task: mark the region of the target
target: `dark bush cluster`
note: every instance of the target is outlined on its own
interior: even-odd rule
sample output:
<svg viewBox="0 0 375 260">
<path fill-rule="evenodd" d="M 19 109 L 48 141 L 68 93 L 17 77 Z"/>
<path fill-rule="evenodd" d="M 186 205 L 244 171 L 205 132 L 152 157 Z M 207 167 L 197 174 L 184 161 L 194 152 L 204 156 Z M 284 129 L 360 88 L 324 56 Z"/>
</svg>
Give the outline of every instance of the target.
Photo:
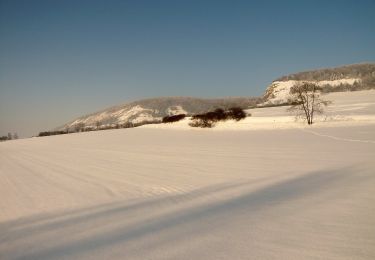
<svg viewBox="0 0 375 260">
<path fill-rule="evenodd" d="M 40 137 L 44 136 L 59 135 L 63 134 L 67 134 L 70 132 L 66 131 L 43 131 L 45 132 L 40 132 L 38 136 Z"/>
<path fill-rule="evenodd" d="M 152 120 L 146 120 L 141 122 L 135 123 L 131 123 L 132 126 L 130 127 L 138 127 L 143 125 L 152 124 L 160 124 L 161 122 L 160 120 L 156 119 Z M 128 127 L 123 127 L 126 128 Z"/>
<path fill-rule="evenodd" d="M 13 135 L 10 133 L 9 132 L 7 136 L 0 136 L 0 141 L 2 141 L 13 140 L 18 139 L 18 135 L 19 134 L 15 133 Z"/>
<path fill-rule="evenodd" d="M 81 124 L 78 127 L 77 125 L 70 129 L 57 131 L 48 131 L 40 132 L 38 136 L 39 137 L 55 135 L 68 134 L 72 133 L 85 132 L 95 131 L 106 130 L 114 129 L 127 128 L 132 128 L 140 126 L 147 124 L 156 124 L 160 123 L 160 120 L 147 120 L 141 122 L 135 123 L 127 122 L 122 124 L 102 125 L 98 127 L 89 126 L 85 126 Z"/>
<path fill-rule="evenodd" d="M 185 118 L 186 116 L 186 114 L 177 114 L 179 115 L 175 115 L 167 116 L 163 117 L 162 122 L 163 123 L 168 123 L 177 122 Z"/>
<path fill-rule="evenodd" d="M 228 119 L 233 119 L 231 120 L 239 121 L 243 119 L 247 116 L 243 109 L 238 107 L 234 107 L 232 108 L 231 108 L 226 112 Z"/>
<path fill-rule="evenodd" d="M 0 141 L 3 141 L 12 140 L 8 138 L 8 136 L 0 136 Z"/>
<path fill-rule="evenodd" d="M 192 121 L 189 125 L 193 127 L 195 127 L 210 128 L 214 126 L 216 122 L 222 121 L 231 120 L 239 121 L 243 119 L 247 116 L 243 109 L 239 107 L 235 107 L 231 108 L 226 111 L 220 108 L 216 109 L 216 110 L 205 113 L 192 116 Z"/>
</svg>

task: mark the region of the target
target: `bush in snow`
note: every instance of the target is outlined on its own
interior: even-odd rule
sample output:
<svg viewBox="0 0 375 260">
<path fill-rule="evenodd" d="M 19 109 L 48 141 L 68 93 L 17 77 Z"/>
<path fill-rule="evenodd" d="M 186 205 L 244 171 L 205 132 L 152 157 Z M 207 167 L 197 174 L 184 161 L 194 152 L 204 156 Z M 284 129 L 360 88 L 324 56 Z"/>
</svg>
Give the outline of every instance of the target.
<svg viewBox="0 0 375 260">
<path fill-rule="evenodd" d="M 236 121 L 239 121 L 243 119 L 247 116 L 245 112 L 242 108 L 238 107 L 233 107 L 228 110 L 227 115 L 228 119 L 232 119 Z"/>
<path fill-rule="evenodd" d="M 230 119 L 234 120 L 239 121 L 245 118 L 246 118 L 246 114 L 243 110 L 243 109 L 238 107 L 234 107 L 224 111 L 223 109 L 219 108 L 213 111 L 202 114 L 194 115 L 192 118 L 192 122 L 189 123 L 190 126 L 195 127 L 210 128 L 214 126 L 216 122 L 229 120 Z"/>
<path fill-rule="evenodd" d="M 175 115 L 167 116 L 163 117 L 162 122 L 164 123 L 168 123 L 177 122 L 185 118 L 187 116 L 184 114 L 177 114 L 179 115 Z"/>
</svg>

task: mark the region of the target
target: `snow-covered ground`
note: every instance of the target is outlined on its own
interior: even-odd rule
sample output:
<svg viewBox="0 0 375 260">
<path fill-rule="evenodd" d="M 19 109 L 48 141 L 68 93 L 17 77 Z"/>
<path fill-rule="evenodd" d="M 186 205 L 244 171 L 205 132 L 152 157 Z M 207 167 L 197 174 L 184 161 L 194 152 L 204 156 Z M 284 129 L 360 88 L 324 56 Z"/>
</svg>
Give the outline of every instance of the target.
<svg viewBox="0 0 375 260">
<path fill-rule="evenodd" d="M 366 125 L 375 124 L 375 90 L 369 90 L 367 91 L 345 92 L 330 93 L 321 96 L 322 99 L 332 101 L 332 104 L 326 107 L 324 114 L 315 116 L 315 123 L 311 126 L 307 126 L 302 119 L 296 119 L 295 115 L 287 111 L 288 106 L 249 109 L 245 111 L 252 115 L 239 122 L 232 121 L 220 122 L 213 129 L 209 129 L 210 131 L 225 130 L 252 130 L 285 129 L 305 128 L 338 127 Z M 189 126 L 190 117 L 173 124 L 165 124 L 145 125 L 141 127 L 148 128 L 175 129 L 192 130 L 196 130 Z"/>
<path fill-rule="evenodd" d="M 0 143 L 0 259 L 375 259 L 375 125 L 372 120 L 359 121 L 358 116 L 368 118 L 375 115 L 374 104 L 374 92 L 363 92 L 330 94 L 334 102 L 327 115 L 349 117 L 356 119 L 345 123 L 319 122 L 313 127 L 298 127 L 301 123 L 287 122 L 290 126 L 283 129 L 269 126 L 248 131 L 236 131 L 232 121 L 212 129 L 195 129 L 179 127 L 185 131 L 177 131 L 174 125 L 163 125 L 170 130 L 149 127 L 103 131 L 18 140 Z M 277 120 L 286 117 L 281 107 L 251 110 L 253 117 L 246 120 L 260 118 L 252 124 L 262 125 L 261 119 Z M 252 129 L 249 122 L 243 130 Z"/>
</svg>

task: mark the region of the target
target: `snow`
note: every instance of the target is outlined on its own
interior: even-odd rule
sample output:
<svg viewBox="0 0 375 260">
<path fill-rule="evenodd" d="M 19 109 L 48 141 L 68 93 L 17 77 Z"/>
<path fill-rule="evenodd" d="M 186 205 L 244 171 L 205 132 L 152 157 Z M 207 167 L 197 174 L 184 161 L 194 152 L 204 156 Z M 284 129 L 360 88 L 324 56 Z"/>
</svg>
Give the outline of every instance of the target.
<svg viewBox="0 0 375 260">
<path fill-rule="evenodd" d="M 162 119 L 159 117 L 155 117 L 152 115 L 145 113 L 142 113 L 138 114 L 136 118 L 130 121 L 133 123 L 140 123 L 150 121 L 148 122 L 157 120 L 159 119 L 160 120 Z"/>
<path fill-rule="evenodd" d="M 124 109 L 120 116 L 118 116 L 119 121 L 125 122 L 127 120 L 131 117 L 136 115 L 142 112 L 153 111 L 150 109 L 145 109 L 138 105 L 128 109 Z M 144 116 L 145 116 L 144 112 L 143 115 Z"/>
<path fill-rule="evenodd" d="M 350 122 L 319 122 L 313 127 L 294 127 L 302 123 L 290 122 L 284 107 L 255 109 L 251 111 L 257 129 L 250 130 L 250 124 L 238 132 L 234 126 L 241 128 L 241 123 L 228 122 L 211 129 L 184 128 L 187 121 L 161 125 L 167 129 L 157 129 L 155 125 L 147 127 L 81 133 L 48 137 L 24 139 L 0 143 L 0 259 L 334 259 L 375 259 L 375 161 L 375 124 L 371 121 L 360 122 L 359 117 L 370 118 L 374 117 L 374 92 L 369 92 L 333 93 L 326 96 L 335 100 L 329 115 L 356 119 Z M 297 124 L 284 129 L 261 127 L 268 120 L 280 120 L 277 124 Z M 180 125 L 183 131 L 176 131 L 175 125 Z"/>
<path fill-rule="evenodd" d="M 273 97 L 269 98 L 266 104 L 270 103 L 275 104 L 283 103 L 287 101 L 289 97 L 290 88 L 302 81 L 291 80 L 287 80 L 289 81 L 274 81 L 268 89 L 268 90 L 272 89 Z M 332 87 L 341 85 L 342 84 L 347 84 L 352 85 L 356 82 L 360 82 L 362 80 L 360 79 L 354 78 L 351 78 L 347 79 L 332 80 L 318 81 L 303 81 L 304 82 L 308 82 L 315 83 L 319 86 L 325 86 L 327 85 Z"/>
<path fill-rule="evenodd" d="M 284 129 L 299 129 L 308 128 L 357 126 L 360 125 L 375 125 L 375 90 L 366 90 L 368 91 L 345 92 L 335 92 L 322 95 L 322 99 L 332 101 L 332 104 L 327 107 L 324 114 L 315 116 L 314 124 L 308 127 L 302 119 L 297 119 L 293 114 L 287 111 L 288 106 L 249 109 L 245 111 L 252 115 L 238 122 L 234 121 L 219 122 L 213 129 L 209 129 L 209 131 L 231 130 L 261 130 Z M 165 124 L 147 125 L 141 126 L 145 128 L 174 129 L 187 130 L 195 130 L 188 125 L 191 120 L 189 117 L 176 123 L 170 124 Z"/>
<path fill-rule="evenodd" d="M 180 106 L 171 106 L 173 107 L 168 107 L 168 109 L 166 111 L 167 114 L 170 115 L 186 114 L 187 114 L 187 111 L 185 110 Z"/>
<path fill-rule="evenodd" d="M 76 125 L 80 123 L 83 123 L 88 126 L 95 126 L 96 124 L 96 122 L 100 122 L 105 119 L 109 117 L 110 116 L 107 112 L 103 112 L 97 115 L 93 115 L 83 119 L 78 119 L 74 121 L 74 122 L 70 124 L 72 126 Z"/>
<path fill-rule="evenodd" d="M 101 122 L 112 119 L 117 119 L 116 121 L 119 123 L 127 122 L 138 123 L 145 121 L 152 121 L 156 119 L 162 119 L 159 117 L 155 117 L 151 114 L 155 111 L 154 110 L 145 108 L 139 105 L 137 105 L 130 108 L 123 108 L 116 111 L 112 111 L 110 112 L 106 111 L 83 118 L 76 120 L 68 125 L 71 127 L 83 122 L 86 126 L 90 126 L 95 127 L 97 122 Z"/>
</svg>

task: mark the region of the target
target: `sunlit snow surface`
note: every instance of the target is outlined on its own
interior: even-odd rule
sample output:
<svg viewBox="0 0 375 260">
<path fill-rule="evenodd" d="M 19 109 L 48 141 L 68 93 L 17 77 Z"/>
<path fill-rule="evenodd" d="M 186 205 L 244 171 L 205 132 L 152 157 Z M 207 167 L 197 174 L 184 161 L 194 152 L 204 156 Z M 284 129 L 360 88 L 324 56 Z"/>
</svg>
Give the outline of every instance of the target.
<svg viewBox="0 0 375 260">
<path fill-rule="evenodd" d="M 102 131 L 0 142 L 0 259 L 375 259 L 375 91 L 349 93 L 331 93 L 325 98 L 335 101 L 323 119 L 311 127 L 306 127 L 285 112 L 285 107 L 256 109 L 249 111 L 254 116 L 238 123 L 229 121 L 218 125 L 213 129 L 191 129 L 185 120 L 176 124 L 156 125 L 138 128 Z"/>
<path fill-rule="evenodd" d="M 355 78 L 351 78 L 347 79 L 330 80 L 318 81 L 298 81 L 294 80 L 280 81 L 275 81 L 267 88 L 266 92 L 272 91 L 272 96 L 269 97 L 266 103 L 276 104 L 281 103 L 287 102 L 290 95 L 290 89 L 295 85 L 302 82 L 308 82 L 317 84 L 319 86 L 327 88 L 338 86 L 342 84 L 347 85 L 352 85 L 357 82 L 361 82 L 361 79 Z"/>
<path fill-rule="evenodd" d="M 324 127 L 353 126 L 375 124 L 375 90 L 368 91 L 346 92 L 329 93 L 321 96 L 322 99 L 333 102 L 327 107 L 322 115 L 315 115 L 315 124 L 307 129 Z M 245 111 L 252 115 L 238 122 L 232 121 L 220 122 L 210 131 L 225 130 L 254 130 L 285 129 L 298 129 L 307 127 L 302 118 L 296 118 L 294 114 L 287 111 L 287 106 L 275 107 L 249 109 Z M 145 125 L 144 128 L 180 129 L 189 130 L 196 130 L 189 126 L 190 118 L 186 118 L 185 120 L 172 124 Z"/>
</svg>

